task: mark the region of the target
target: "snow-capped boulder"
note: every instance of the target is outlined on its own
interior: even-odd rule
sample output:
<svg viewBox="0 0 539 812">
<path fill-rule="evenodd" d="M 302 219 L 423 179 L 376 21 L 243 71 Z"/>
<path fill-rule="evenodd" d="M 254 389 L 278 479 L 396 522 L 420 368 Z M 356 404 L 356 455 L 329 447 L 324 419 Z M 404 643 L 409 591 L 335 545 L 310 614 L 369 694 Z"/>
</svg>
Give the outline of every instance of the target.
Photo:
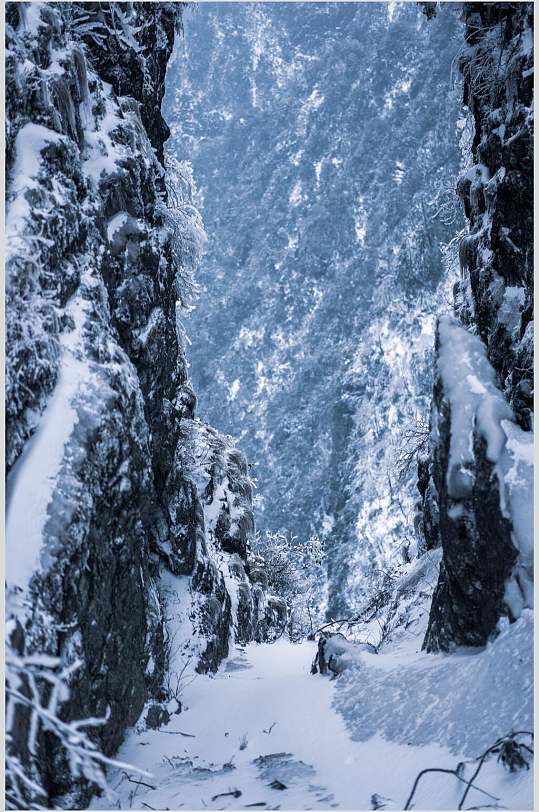
<svg viewBox="0 0 539 812">
<path fill-rule="evenodd" d="M 447 316 L 440 319 L 437 338 L 437 376 L 434 392 L 431 431 L 431 475 L 439 512 L 439 531 L 443 554 L 438 584 L 435 591 L 424 645 L 429 650 L 447 649 L 455 645 L 484 645 L 495 629 L 501 614 L 507 614 L 513 619 L 519 617 L 523 608 L 531 606 L 533 589 L 532 493 L 533 471 L 533 436 L 520 428 L 504 395 L 497 386 L 497 376 L 487 357 L 486 349 L 480 338 L 471 334 L 453 318 Z"/>
<path fill-rule="evenodd" d="M 361 660 L 361 650 L 373 651 L 373 645 L 358 643 L 347 640 L 343 634 L 323 632 L 319 636 L 317 653 L 311 667 L 311 673 L 324 675 L 329 673 L 336 676 L 348 669 L 359 667 Z"/>
</svg>

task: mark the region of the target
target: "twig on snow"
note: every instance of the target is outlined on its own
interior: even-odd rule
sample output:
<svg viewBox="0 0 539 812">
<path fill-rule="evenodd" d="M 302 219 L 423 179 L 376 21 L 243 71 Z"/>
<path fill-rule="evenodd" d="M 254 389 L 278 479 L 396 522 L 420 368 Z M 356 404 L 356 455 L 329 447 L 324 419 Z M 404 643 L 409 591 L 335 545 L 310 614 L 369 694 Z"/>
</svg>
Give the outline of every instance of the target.
<svg viewBox="0 0 539 812">
<path fill-rule="evenodd" d="M 230 796 L 234 798 L 238 798 L 242 795 L 242 791 L 238 789 L 235 789 L 228 792 L 219 793 L 213 796 L 212 797 L 212 803 L 216 800 L 221 797 L 225 797 Z"/>
<path fill-rule="evenodd" d="M 129 782 L 140 786 L 144 786 L 152 790 L 158 789 L 155 785 L 151 785 L 145 782 L 136 780 L 131 778 L 126 772 L 124 772 L 124 776 Z"/>
</svg>

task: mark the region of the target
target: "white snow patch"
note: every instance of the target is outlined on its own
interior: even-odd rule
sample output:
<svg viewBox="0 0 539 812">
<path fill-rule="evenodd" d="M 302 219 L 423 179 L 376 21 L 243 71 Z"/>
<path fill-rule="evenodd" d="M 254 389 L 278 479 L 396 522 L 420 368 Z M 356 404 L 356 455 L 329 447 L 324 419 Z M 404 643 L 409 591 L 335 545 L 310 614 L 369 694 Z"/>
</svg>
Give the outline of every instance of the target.
<svg viewBox="0 0 539 812">
<path fill-rule="evenodd" d="M 301 181 L 299 180 L 295 182 L 295 183 L 290 193 L 289 198 L 289 205 L 293 206 L 297 206 L 301 201 L 302 197 L 301 193 L 302 187 Z"/>
<path fill-rule="evenodd" d="M 302 102 L 298 115 L 298 124 L 297 129 L 298 135 L 302 137 L 306 135 L 309 118 L 312 113 L 317 111 L 324 101 L 324 96 L 320 94 L 319 89 L 315 86 L 307 99 Z"/>
<path fill-rule="evenodd" d="M 20 5 L 21 20 L 23 29 L 30 34 L 37 35 L 39 27 L 45 27 L 46 23 L 41 19 L 41 7 L 45 7 L 45 3 L 39 2 L 26 2 Z"/>
<path fill-rule="evenodd" d="M 119 162 L 127 153 L 126 147 L 113 141 L 110 134 L 125 121 L 119 117 L 117 104 L 113 98 L 112 89 L 108 83 L 102 83 L 105 91 L 105 114 L 99 123 L 98 129 L 91 128 L 84 131 L 86 156 L 83 162 L 83 170 L 94 186 L 98 186 L 103 176 L 112 176 L 122 171 Z"/>
<path fill-rule="evenodd" d="M 127 222 L 129 216 L 127 212 L 123 211 L 116 214 L 108 221 L 107 226 L 107 235 L 109 242 L 113 241 L 115 235 Z"/>
<path fill-rule="evenodd" d="M 451 424 L 450 459 L 448 470 L 448 491 L 451 498 L 462 499 L 470 494 L 472 483 L 465 469 L 474 462 L 473 443 L 473 433 L 476 428 L 487 443 L 487 457 L 492 463 L 497 463 L 505 443 L 505 435 L 501 426 L 502 419 L 513 420 L 513 414 L 503 395 L 497 387 L 495 373 L 486 356 L 484 345 L 478 337 L 469 333 L 450 316 L 443 316 L 439 322 L 440 349 L 438 364 L 444 387 L 444 391 L 450 403 L 452 420 Z"/>
<path fill-rule="evenodd" d="M 228 400 L 230 401 L 234 401 L 239 393 L 240 387 L 240 383 L 239 379 L 235 379 L 229 387 Z"/>
<path fill-rule="evenodd" d="M 324 535 L 329 535 L 332 531 L 334 527 L 335 523 L 335 516 L 332 514 L 327 514 L 325 513 L 322 517 L 321 533 Z"/>
<path fill-rule="evenodd" d="M 25 231 L 30 215 L 30 206 L 26 198 L 26 191 L 39 188 L 39 183 L 37 179 L 42 163 L 42 150 L 50 144 L 64 142 L 64 136 L 42 125 L 33 123 L 26 123 L 18 132 L 15 141 L 15 159 L 12 174 L 12 179 L 8 191 L 8 200 L 6 208 L 6 259 L 21 248 L 21 241 L 25 247 Z"/>
<path fill-rule="evenodd" d="M 83 382 L 90 374 L 89 365 L 81 353 L 83 327 L 85 316 L 84 302 L 80 290 L 67 306 L 66 311 L 74 320 L 76 328 L 61 335 L 61 358 L 57 383 L 41 419 L 38 429 L 28 442 L 9 475 L 6 486 L 6 567 L 7 605 L 12 610 L 19 604 L 18 595 L 22 599 L 33 574 L 40 569 L 44 527 L 47 520 L 47 509 L 53 494 L 58 473 L 63 459 L 65 445 L 73 430 L 76 420 L 76 412 L 73 401 Z"/>
</svg>

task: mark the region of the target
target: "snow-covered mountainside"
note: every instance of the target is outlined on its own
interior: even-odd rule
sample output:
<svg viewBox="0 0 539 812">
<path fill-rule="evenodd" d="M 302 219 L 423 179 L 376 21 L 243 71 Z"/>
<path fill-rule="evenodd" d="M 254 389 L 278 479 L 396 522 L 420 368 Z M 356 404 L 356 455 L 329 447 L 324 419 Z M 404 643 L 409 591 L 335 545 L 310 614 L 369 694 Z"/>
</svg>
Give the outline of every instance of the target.
<svg viewBox="0 0 539 812">
<path fill-rule="evenodd" d="M 533 758 L 533 297 L 532 260 L 533 9 L 530 3 L 209 3 L 27 3 L 6 6 L 6 805 L 10 808 L 375 809 L 532 808 Z"/>
<path fill-rule="evenodd" d="M 203 415 L 236 438 L 254 468 L 258 527 L 289 532 L 301 543 L 315 533 L 326 542 L 329 582 L 328 614 L 339 617 L 374 589 L 387 571 L 416 554 L 421 541 L 413 524 L 417 494 L 414 460 L 405 461 L 427 432 L 435 315 L 445 294 L 447 276 L 456 258 L 456 244 L 443 251 L 462 223 L 454 190 L 460 164 L 458 141 L 470 135 L 459 105 L 458 69 L 453 65 L 464 34 L 456 7 L 445 7 L 429 22 L 418 4 L 240 4 L 206 4 L 185 15 L 186 35 L 171 65 L 163 109 L 171 126 L 171 148 L 191 161 L 202 197 L 209 244 L 198 277 L 201 287 L 199 303 L 187 323 L 192 342 L 188 353 Z"/>
<path fill-rule="evenodd" d="M 215 670 L 227 652 L 230 638 L 261 639 L 283 624 L 283 602 L 266 596 L 262 579 L 249 580 L 248 542 L 253 526 L 250 483 L 244 457 L 223 437 L 195 417 L 195 397 L 188 380 L 180 313 L 203 236 L 198 213 L 189 200 L 187 181 L 173 161 L 166 170 L 163 147 L 169 132 L 160 111 L 166 68 L 182 20 L 179 4 L 11 4 L 7 6 L 6 97 L 7 210 L 6 215 L 7 570 L 7 619 L 9 640 L 18 657 L 49 656 L 62 668 L 79 663 L 70 680 L 70 698 L 63 710 L 66 719 L 105 717 L 95 736 L 104 754 L 115 752 L 127 727 L 137 721 L 147 701 L 166 703 L 171 697 L 162 683 L 175 642 L 168 627 L 170 595 L 183 594 L 186 623 L 183 641 L 200 671 Z M 34 773 L 38 784 L 11 783 L 10 804 L 30 804 L 40 783 L 50 805 L 69 790 L 71 803 L 83 804 L 92 788 L 85 775 L 77 788 L 55 739 L 40 730 L 37 744 L 27 752 L 35 720 L 19 705 L 12 720 L 9 747 Z"/>
</svg>

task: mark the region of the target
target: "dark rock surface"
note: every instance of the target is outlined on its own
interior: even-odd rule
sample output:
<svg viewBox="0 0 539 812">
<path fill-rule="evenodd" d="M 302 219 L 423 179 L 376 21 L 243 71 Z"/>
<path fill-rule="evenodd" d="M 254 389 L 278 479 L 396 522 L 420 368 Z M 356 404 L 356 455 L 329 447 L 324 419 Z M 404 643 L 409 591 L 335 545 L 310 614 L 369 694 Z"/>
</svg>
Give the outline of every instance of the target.
<svg viewBox="0 0 539 812">
<path fill-rule="evenodd" d="M 424 646 L 428 650 L 447 650 L 456 645 L 483 646 L 495 631 L 500 615 L 518 616 L 521 607 L 529 605 L 530 557 L 525 580 L 521 576 L 526 553 L 518 532 L 521 521 L 531 521 L 531 491 L 515 512 L 506 495 L 513 481 L 502 465 L 514 436 L 519 436 L 522 447 L 531 441 L 533 361 L 532 172 L 533 11 L 531 3 L 464 4 L 466 43 L 459 60 L 464 80 L 464 99 L 475 122 L 469 168 L 461 176 L 457 187 L 469 225 L 460 245 L 461 278 L 455 290 L 455 311 L 467 330 L 481 339 L 489 364 L 482 362 L 483 349 L 463 359 L 462 380 L 468 379 L 470 398 L 480 397 L 475 403 L 456 395 L 451 370 L 443 360 L 443 344 L 438 330 L 436 349 L 437 368 L 430 425 L 430 452 L 420 462 L 418 486 L 422 497 L 422 525 L 427 548 L 442 547 L 443 556 Z M 451 450 L 460 432 L 465 442 L 464 461 Z M 453 347 L 454 365 L 462 364 L 460 339 Z M 502 438 L 496 451 L 489 444 L 489 438 L 498 432 Z M 467 408 L 473 411 L 474 425 L 462 424 Z M 524 495 L 527 481 L 516 483 Z M 452 332 L 456 342 L 460 333 Z"/>
<path fill-rule="evenodd" d="M 167 709 L 158 704 L 152 704 L 148 709 L 146 717 L 146 726 L 150 729 L 157 729 L 169 723 L 170 715 Z"/>
<path fill-rule="evenodd" d="M 475 135 L 472 147 L 473 165 L 460 179 L 458 189 L 469 224 L 469 234 L 462 240 L 461 255 L 462 277 L 459 312 L 464 322 L 475 327 L 487 347 L 489 359 L 499 374 L 503 389 L 522 427 L 529 430 L 533 411 L 533 47 L 533 3 L 466 3 L 463 8 L 466 27 L 466 46 L 459 61 L 464 80 L 464 99 L 474 119 Z"/>
<path fill-rule="evenodd" d="M 206 643 L 197 668 L 215 670 L 227 652 L 235 622 L 231 596 L 240 580 L 244 602 L 239 639 L 261 639 L 279 612 L 258 609 L 267 600 L 263 588 L 248 581 L 248 542 L 254 526 L 246 461 L 226 439 L 194 418 L 196 399 L 189 383 L 178 310 L 186 295 L 183 281 L 191 260 L 177 248 L 164 169 L 164 144 L 169 132 L 160 112 L 166 67 L 181 20 L 181 6 L 171 3 L 147 4 L 89 3 L 33 6 L 13 3 L 7 10 L 6 94 L 7 160 L 6 370 L 8 491 L 18 472 L 30 477 L 21 453 L 32 435 L 51 430 L 46 414 L 53 390 L 61 398 L 66 361 L 80 368 L 81 382 L 70 405 L 75 414 L 72 431 L 67 429 L 62 461 L 54 480 L 44 522 L 40 564 L 27 585 L 8 581 L 7 611 L 13 644 L 21 654 L 44 652 L 69 663 L 80 659 L 63 712 L 66 718 L 109 717 L 93 734 L 104 754 L 113 754 L 127 729 L 137 721 L 149 697 L 158 702 L 168 700 L 163 684 L 169 654 L 161 571 L 192 578 L 193 630 Z M 44 736 L 37 768 L 52 804 L 73 788 L 66 764 L 53 739 Z M 93 789 L 86 783 L 69 796 L 70 803 L 85 806 Z M 235 559 L 240 576 L 229 574 L 228 559 Z M 11 538 L 7 557 L 24 541 Z"/>
</svg>

